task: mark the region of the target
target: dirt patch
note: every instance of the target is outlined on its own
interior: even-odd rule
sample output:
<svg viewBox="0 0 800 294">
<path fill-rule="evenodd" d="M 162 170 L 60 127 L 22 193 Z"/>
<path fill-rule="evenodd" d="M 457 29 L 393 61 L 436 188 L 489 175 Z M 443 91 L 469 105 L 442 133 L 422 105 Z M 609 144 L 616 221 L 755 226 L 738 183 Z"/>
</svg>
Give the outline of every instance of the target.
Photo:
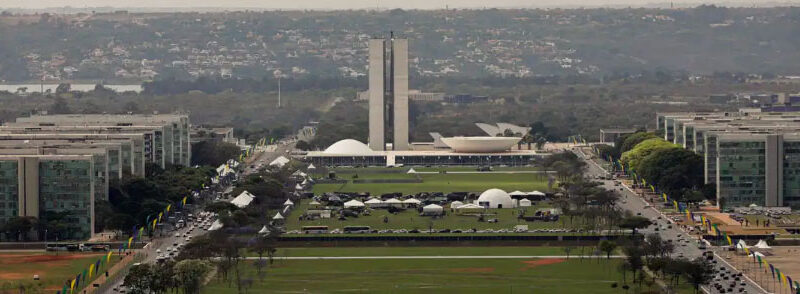
<svg viewBox="0 0 800 294">
<path fill-rule="evenodd" d="M 0 272 L 0 280 L 16 280 L 27 279 L 32 278 L 33 275 L 20 273 L 4 273 Z"/>
<path fill-rule="evenodd" d="M 470 273 L 483 273 L 492 272 L 496 269 L 491 267 L 487 267 L 485 268 L 456 268 L 450 269 L 451 272 Z"/>
<path fill-rule="evenodd" d="M 519 270 L 521 271 L 525 271 L 529 269 L 534 268 L 539 266 L 555 264 L 560 263 L 565 261 L 565 259 L 556 258 L 553 258 L 549 259 L 539 259 L 523 261 L 521 262 L 526 265 Z"/>
</svg>

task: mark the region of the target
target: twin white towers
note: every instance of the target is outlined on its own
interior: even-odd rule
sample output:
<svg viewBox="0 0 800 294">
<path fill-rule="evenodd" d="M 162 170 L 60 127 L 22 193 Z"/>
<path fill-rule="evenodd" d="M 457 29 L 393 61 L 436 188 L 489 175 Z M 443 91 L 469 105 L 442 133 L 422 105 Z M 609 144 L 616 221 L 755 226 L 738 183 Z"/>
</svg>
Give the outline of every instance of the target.
<svg viewBox="0 0 800 294">
<path fill-rule="evenodd" d="M 383 151 L 388 149 L 397 150 L 409 150 L 408 87 L 408 39 L 396 39 L 392 37 L 388 39 L 369 39 L 369 139 L 368 144 L 371 149 L 377 151 Z M 391 147 L 387 147 L 386 137 L 388 131 L 391 131 L 392 143 Z"/>
</svg>

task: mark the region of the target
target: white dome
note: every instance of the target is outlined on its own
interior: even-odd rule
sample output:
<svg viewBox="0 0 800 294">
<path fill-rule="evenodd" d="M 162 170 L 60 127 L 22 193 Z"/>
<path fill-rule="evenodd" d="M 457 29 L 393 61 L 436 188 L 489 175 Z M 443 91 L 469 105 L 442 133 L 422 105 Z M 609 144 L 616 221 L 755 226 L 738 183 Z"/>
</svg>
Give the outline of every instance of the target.
<svg viewBox="0 0 800 294">
<path fill-rule="evenodd" d="M 508 193 L 502 190 L 498 189 L 490 189 L 483 192 L 479 197 L 477 201 L 478 205 L 491 208 L 514 208 L 514 202 Z"/>
<path fill-rule="evenodd" d="M 361 155 L 369 155 L 373 153 L 373 152 L 368 146 L 363 143 L 356 140 L 350 139 L 345 139 L 337 142 L 331 145 L 326 149 L 325 148 L 324 153 L 331 154 Z"/>
</svg>

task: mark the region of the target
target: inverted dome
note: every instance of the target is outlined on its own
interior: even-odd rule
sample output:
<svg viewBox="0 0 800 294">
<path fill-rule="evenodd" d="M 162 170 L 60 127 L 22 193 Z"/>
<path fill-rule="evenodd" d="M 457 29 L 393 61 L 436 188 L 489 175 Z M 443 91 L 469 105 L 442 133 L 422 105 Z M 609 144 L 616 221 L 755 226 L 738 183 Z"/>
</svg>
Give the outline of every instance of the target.
<svg viewBox="0 0 800 294">
<path fill-rule="evenodd" d="M 451 137 L 441 138 L 442 141 L 456 152 L 474 152 L 479 153 L 500 152 L 508 150 L 512 146 L 521 140 L 523 138 L 517 137 L 491 137 L 484 136 L 480 137 Z"/>
<path fill-rule="evenodd" d="M 513 208 L 513 201 L 509 194 L 502 190 L 498 189 L 490 189 L 483 192 L 479 197 L 477 201 L 477 204 L 484 207 L 495 208 Z"/>
<path fill-rule="evenodd" d="M 369 155 L 373 153 L 373 152 L 368 146 L 363 143 L 356 140 L 350 139 L 345 139 L 337 142 L 331 145 L 326 149 L 325 148 L 324 153 L 329 154 L 365 155 Z"/>
</svg>

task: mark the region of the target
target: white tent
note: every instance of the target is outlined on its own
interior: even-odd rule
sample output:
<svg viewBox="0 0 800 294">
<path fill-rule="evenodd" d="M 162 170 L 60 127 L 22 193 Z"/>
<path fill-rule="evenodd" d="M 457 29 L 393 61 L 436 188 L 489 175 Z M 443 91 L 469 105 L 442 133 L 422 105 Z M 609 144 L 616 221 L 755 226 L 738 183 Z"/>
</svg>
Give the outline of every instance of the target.
<svg viewBox="0 0 800 294">
<path fill-rule="evenodd" d="M 266 235 L 270 234 L 270 230 L 268 229 L 266 225 L 264 226 L 263 226 L 261 230 L 258 231 L 258 234 Z"/>
<path fill-rule="evenodd" d="M 538 196 L 545 196 L 546 194 L 542 192 L 538 191 L 530 191 L 532 192 L 528 192 L 527 195 Z"/>
<path fill-rule="evenodd" d="M 438 215 L 443 213 L 443 207 L 435 204 L 431 204 L 423 207 L 423 211 L 422 213 L 426 215 Z"/>
<path fill-rule="evenodd" d="M 454 201 L 450 203 L 450 208 L 457 208 L 463 205 L 464 205 L 464 203 L 460 201 Z"/>
<path fill-rule="evenodd" d="M 308 179 L 304 179 L 304 181 L 300 184 L 303 185 L 304 185 L 304 186 L 308 184 L 309 183 Z"/>
<path fill-rule="evenodd" d="M 384 202 L 385 204 L 389 206 L 401 206 L 403 202 L 395 198 L 392 198 L 385 201 Z"/>
<path fill-rule="evenodd" d="M 382 200 L 374 198 L 373 198 L 364 202 L 364 204 L 370 207 L 385 207 L 386 205 Z"/>
<path fill-rule="evenodd" d="M 243 208 L 247 206 L 252 202 L 255 197 L 255 196 L 251 194 L 247 191 L 243 191 L 243 192 L 232 200 L 231 203 L 235 205 L 239 208 Z"/>
<path fill-rule="evenodd" d="M 281 220 L 285 218 L 279 213 L 276 213 L 276 215 L 271 219 L 276 220 Z"/>
<path fill-rule="evenodd" d="M 212 231 L 217 230 L 223 227 L 223 225 L 219 220 L 215 220 L 212 224 L 208 229 L 208 231 Z"/>
<path fill-rule="evenodd" d="M 418 173 L 412 168 L 410 168 L 407 172 L 407 174 L 413 174 Z"/>
<path fill-rule="evenodd" d="M 745 241 L 740 239 L 738 243 L 736 244 L 736 248 L 740 248 L 742 249 L 746 248 L 750 248 L 749 247 L 746 243 Z"/>
<path fill-rule="evenodd" d="M 315 200 L 311 200 L 313 201 L 309 202 L 309 205 L 312 206 L 321 205 L 321 203 Z"/>
<path fill-rule="evenodd" d="M 522 207 L 530 207 L 532 204 L 533 203 L 529 200 L 527 199 L 521 199 L 519 202 L 519 206 Z"/>
<path fill-rule="evenodd" d="M 269 165 L 272 166 L 282 167 L 289 162 L 291 161 L 282 155 L 271 162 Z"/>
<path fill-rule="evenodd" d="M 516 191 L 510 192 L 509 195 L 512 196 L 526 196 L 529 194 L 521 191 L 516 190 L 518 191 Z"/>
<path fill-rule="evenodd" d="M 412 205 L 417 205 L 421 204 L 421 201 L 414 198 L 410 198 L 402 201 L 403 204 Z"/>
<path fill-rule="evenodd" d="M 461 210 L 470 209 L 484 209 L 484 207 L 476 204 L 465 204 L 463 205 L 459 206 L 455 209 Z"/>
<path fill-rule="evenodd" d="M 771 249 L 771 245 L 770 247 L 764 240 L 759 240 L 759 242 L 752 247 L 754 247 L 760 249 Z"/>
<path fill-rule="evenodd" d="M 303 190 L 303 186 L 299 184 L 298 183 L 295 187 L 295 190 Z"/>
<path fill-rule="evenodd" d="M 344 203 L 344 208 L 363 207 L 366 205 L 362 202 L 357 200 L 351 200 Z"/>
<path fill-rule="evenodd" d="M 309 164 L 307 168 L 309 170 L 316 169 L 316 168 L 313 164 Z"/>
<path fill-rule="evenodd" d="M 291 200 L 287 198 L 287 200 L 282 204 L 285 206 L 290 206 L 295 204 L 291 201 Z"/>
</svg>

